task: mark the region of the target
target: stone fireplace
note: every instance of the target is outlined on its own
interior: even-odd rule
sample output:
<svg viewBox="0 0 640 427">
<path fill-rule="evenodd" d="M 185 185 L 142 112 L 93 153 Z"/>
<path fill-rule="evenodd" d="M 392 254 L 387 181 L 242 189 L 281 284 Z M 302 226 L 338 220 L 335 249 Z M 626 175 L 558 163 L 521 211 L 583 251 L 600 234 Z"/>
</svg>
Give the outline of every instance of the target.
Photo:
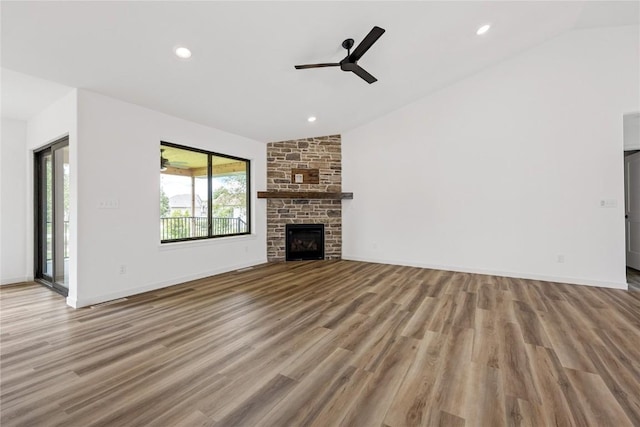
<svg viewBox="0 0 640 427">
<path fill-rule="evenodd" d="M 267 191 L 334 193 L 342 192 L 341 171 L 341 135 L 333 135 L 295 140 L 267 143 Z M 300 198 L 267 198 L 267 257 L 270 262 L 286 260 L 286 224 L 322 224 L 324 228 L 324 259 L 340 259 L 342 250 L 342 230 L 341 226 L 342 208 L 342 200 L 319 198 L 307 195 Z"/>
</svg>

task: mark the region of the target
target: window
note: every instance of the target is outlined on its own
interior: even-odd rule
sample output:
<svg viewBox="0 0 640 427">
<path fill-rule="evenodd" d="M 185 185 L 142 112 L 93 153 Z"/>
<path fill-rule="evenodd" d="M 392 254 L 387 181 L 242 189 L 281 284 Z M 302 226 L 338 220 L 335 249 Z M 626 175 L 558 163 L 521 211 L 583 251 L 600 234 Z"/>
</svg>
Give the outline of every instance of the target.
<svg viewBox="0 0 640 427">
<path fill-rule="evenodd" d="M 246 234 L 250 234 L 249 175 L 250 162 L 245 159 L 162 142 L 160 154 L 160 228 L 161 242 L 168 242 Z"/>
</svg>

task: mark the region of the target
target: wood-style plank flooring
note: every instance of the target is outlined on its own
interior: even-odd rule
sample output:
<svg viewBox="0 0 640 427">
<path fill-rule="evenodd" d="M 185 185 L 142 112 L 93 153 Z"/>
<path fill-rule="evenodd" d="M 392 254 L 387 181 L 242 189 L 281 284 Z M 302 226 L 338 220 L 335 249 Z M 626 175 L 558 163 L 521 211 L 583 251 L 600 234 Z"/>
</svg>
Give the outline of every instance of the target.
<svg viewBox="0 0 640 427">
<path fill-rule="evenodd" d="M 1 426 L 421 426 L 640 426 L 640 293 L 489 276 L 347 261 L 319 261 L 269 264 L 247 271 L 230 273 L 136 296 L 114 304 L 76 310 L 66 307 L 62 298 L 36 284 L 0 288 L 1 328 Z"/>
<path fill-rule="evenodd" d="M 628 266 L 626 270 L 627 274 L 627 281 L 629 288 L 630 291 L 640 291 L 640 271 L 637 270 L 629 267 Z"/>
</svg>

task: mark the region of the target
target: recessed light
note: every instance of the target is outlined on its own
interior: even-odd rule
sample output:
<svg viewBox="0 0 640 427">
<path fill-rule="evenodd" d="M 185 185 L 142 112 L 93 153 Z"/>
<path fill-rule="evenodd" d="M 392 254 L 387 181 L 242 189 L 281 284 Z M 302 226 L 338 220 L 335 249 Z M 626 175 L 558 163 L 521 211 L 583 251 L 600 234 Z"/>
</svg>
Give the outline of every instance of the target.
<svg viewBox="0 0 640 427">
<path fill-rule="evenodd" d="M 478 28 L 476 32 L 477 35 L 482 35 L 488 32 L 491 27 L 491 25 L 489 24 L 485 24 Z"/>
<path fill-rule="evenodd" d="M 188 59 L 190 58 L 192 54 L 190 50 L 188 48 L 184 47 L 177 47 L 175 50 L 175 55 L 182 59 Z"/>
<path fill-rule="evenodd" d="M 308 122 L 314 122 L 316 121 L 316 117 L 315 116 L 311 116 L 307 118 Z"/>
</svg>

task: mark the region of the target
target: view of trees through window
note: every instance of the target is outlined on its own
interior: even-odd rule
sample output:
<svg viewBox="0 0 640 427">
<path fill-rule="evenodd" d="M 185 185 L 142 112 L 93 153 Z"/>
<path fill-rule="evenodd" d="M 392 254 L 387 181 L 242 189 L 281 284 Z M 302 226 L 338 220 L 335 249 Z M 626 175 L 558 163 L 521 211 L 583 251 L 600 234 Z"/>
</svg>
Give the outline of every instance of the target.
<svg viewBox="0 0 640 427">
<path fill-rule="evenodd" d="M 248 179 L 249 161 L 247 160 L 163 143 L 161 147 L 160 196 L 160 218 L 161 238 L 163 242 L 169 241 L 204 238 L 249 233 Z"/>
</svg>

